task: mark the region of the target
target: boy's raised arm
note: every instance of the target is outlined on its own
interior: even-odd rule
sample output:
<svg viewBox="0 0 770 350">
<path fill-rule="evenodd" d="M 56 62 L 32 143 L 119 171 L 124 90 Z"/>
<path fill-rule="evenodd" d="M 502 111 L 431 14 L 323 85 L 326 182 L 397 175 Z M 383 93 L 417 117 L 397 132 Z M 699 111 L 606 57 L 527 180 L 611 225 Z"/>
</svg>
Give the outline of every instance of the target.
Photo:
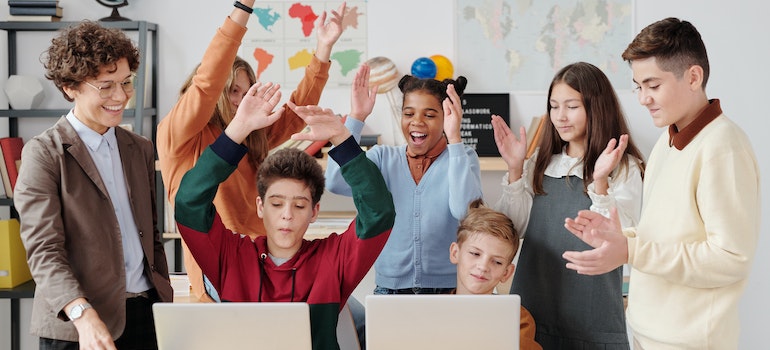
<svg viewBox="0 0 770 350">
<path fill-rule="evenodd" d="M 315 106 L 296 106 L 289 103 L 290 108 L 307 123 L 311 132 L 292 135 L 292 139 L 329 140 L 335 146 L 329 154 L 341 167 L 342 175 L 353 191 L 353 199 L 358 212 L 356 223 L 356 234 L 363 239 L 378 235 L 390 230 L 393 226 L 395 215 L 395 209 L 392 198 L 379 169 L 374 163 L 369 160 L 349 131 L 343 124 L 341 119 L 330 110 Z"/>
</svg>

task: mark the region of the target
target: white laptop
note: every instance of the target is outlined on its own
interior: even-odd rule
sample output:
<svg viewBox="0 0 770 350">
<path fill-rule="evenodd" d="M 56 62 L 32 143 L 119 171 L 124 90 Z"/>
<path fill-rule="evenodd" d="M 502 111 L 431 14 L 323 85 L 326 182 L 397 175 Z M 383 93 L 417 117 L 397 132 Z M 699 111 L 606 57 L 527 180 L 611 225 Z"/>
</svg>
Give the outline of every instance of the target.
<svg viewBox="0 0 770 350">
<path fill-rule="evenodd" d="M 153 303 L 153 310 L 159 350 L 234 349 L 312 349 L 308 304 L 296 302 L 290 303 L 266 303 L 250 302 L 246 303 Z"/>
<path fill-rule="evenodd" d="M 366 342 L 367 350 L 414 349 L 483 349 L 487 350 L 502 349 L 508 350 L 519 349 L 520 319 L 520 297 L 516 295 L 367 295 L 366 300 Z"/>
</svg>

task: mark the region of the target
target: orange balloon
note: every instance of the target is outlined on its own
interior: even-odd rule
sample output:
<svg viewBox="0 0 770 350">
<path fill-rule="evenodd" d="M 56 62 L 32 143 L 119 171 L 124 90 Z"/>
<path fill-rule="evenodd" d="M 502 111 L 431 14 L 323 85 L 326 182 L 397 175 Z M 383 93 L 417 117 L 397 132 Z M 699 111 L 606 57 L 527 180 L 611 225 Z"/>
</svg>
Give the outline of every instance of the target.
<svg viewBox="0 0 770 350">
<path fill-rule="evenodd" d="M 442 55 L 434 55 L 429 57 L 435 64 L 437 68 L 435 79 L 441 81 L 445 79 L 449 79 L 453 78 L 453 65 L 449 59 Z"/>
</svg>

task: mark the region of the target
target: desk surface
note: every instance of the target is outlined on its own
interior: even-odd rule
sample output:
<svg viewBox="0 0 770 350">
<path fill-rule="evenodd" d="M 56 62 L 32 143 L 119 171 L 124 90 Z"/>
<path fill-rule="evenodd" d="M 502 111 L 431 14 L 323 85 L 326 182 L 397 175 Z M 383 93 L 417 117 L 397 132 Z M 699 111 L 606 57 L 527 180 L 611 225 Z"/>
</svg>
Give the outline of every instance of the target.
<svg viewBox="0 0 770 350">
<path fill-rule="evenodd" d="M 10 299 L 33 298 L 36 284 L 35 286 L 34 280 L 30 280 L 26 282 L 13 288 L 0 288 L 0 298 Z"/>
</svg>

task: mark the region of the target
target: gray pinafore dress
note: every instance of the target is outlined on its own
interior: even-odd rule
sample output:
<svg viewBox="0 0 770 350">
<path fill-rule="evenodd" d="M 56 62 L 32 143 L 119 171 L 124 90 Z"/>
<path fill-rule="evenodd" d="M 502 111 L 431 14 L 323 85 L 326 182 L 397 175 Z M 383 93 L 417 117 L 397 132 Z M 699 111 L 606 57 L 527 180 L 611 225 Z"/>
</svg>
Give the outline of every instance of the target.
<svg viewBox="0 0 770 350">
<path fill-rule="evenodd" d="M 514 276 L 510 293 L 520 295 L 524 307 L 531 312 L 536 323 L 536 341 L 546 349 L 629 349 L 622 295 L 622 267 L 598 276 L 581 275 L 565 267 L 566 261 L 561 255 L 566 251 L 584 251 L 592 248 L 564 228 L 564 218 L 574 218 L 580 210 L 588 209 L 591 204 L 590 198 L 583 192 L 583 181 L 578 177 L 555 178 L 544 176 L 543 184 L 546 195 L 535 195 L 528 225 Z"/>
</svg>

